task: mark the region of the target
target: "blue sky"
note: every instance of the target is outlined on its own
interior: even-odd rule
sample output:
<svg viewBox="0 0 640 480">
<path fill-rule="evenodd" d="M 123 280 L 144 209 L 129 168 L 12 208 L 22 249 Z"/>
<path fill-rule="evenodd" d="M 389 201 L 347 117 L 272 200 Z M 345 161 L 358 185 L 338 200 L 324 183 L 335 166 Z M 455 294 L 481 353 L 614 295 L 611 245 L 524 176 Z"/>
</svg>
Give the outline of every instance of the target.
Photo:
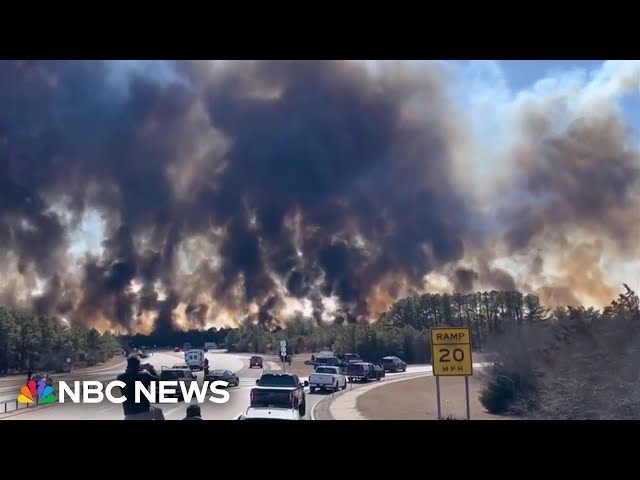
<svg viewBox="0 0 640 480">
<path fill-rule="evenodd" d="M 604 62 L 603 60 L 499 60 L 499 64 L 502 68 L 510 90 L 516 91 L 530 88 L 538 81 L 547 77 L 553 77 L 572 70 L 582 70 L 586 72 L 594 72 L 601 68 Z M 640 133 L 640 62 L 638 68 L 638 91 L 634 94 L 627 95 L 621 99 L 620 103 L 626 119 Z"/>
</svg>

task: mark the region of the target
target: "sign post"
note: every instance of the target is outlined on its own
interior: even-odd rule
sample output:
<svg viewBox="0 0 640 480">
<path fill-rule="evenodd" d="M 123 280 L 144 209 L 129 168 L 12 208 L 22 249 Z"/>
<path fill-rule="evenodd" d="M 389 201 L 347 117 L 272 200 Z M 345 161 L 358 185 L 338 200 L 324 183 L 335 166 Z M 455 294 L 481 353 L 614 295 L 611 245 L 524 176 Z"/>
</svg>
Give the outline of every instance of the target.
<svg viewBox="0 0 640 480">
<path fill-rule="evenodd" d="M 285 340 L 281 340 L 280 343 L 280 356 L 282 363 L 283 372 L 287 371 L 286 370 L 287 347 L 287 341 Z"/>
<path fill-rule="evenodd" d="M 466 418 L 470 421 L 469 382 L 468 377 L 473 375 L 473 366 L 471 348 L 471 332 L 469 328 L 461 327 L 432 327 L 431 332 L 432 362 L 433 374 L 436 378 L 436 387 L 438 419 L 442 420 L 440 385 L 439 377 L 444 376 L 465 376 L 466 413 Z"/>
</svg>

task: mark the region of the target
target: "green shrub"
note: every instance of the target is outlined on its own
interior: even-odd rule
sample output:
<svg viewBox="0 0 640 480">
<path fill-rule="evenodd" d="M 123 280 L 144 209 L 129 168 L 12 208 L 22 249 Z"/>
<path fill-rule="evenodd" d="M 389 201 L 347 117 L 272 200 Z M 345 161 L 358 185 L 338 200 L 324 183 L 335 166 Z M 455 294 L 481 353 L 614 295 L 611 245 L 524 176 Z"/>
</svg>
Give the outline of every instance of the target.
<svg viewBox="0 0 640 480">
<path fill-rule="evenodd" d="M 538 391 L 536 377 L 532 369 L 524 368 L 520 371 L 513 369 L 508 369 L 501 365 L 497 365 L 489 370 L 487 383 L 481 393 L 479 399 L 484 408 L 491 414 L 505 414 L 522 415 L 534 408 L 537 402 Z"/>
</svg>

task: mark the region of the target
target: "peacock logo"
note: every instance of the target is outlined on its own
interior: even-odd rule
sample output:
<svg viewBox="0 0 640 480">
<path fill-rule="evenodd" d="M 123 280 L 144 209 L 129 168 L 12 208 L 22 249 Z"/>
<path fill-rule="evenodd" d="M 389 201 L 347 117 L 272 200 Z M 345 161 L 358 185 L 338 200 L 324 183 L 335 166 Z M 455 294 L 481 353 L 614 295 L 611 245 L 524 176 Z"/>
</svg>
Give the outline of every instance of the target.
<svg viewBox="0 0 640 480">
<path fill-rule="evenodd" d="M 45 404 L 57 402 L 57 397 L 53 394 L 53 388 L 46 384 L 44 380 L 36 382 L 32 380 L 29 381 L 27 386 L 21 386 L 21 393 L 16 400 L 20 403 L 26 404 L 35 403 L 34 399 L 37 393 L 39 404 Z"/>
</svg>

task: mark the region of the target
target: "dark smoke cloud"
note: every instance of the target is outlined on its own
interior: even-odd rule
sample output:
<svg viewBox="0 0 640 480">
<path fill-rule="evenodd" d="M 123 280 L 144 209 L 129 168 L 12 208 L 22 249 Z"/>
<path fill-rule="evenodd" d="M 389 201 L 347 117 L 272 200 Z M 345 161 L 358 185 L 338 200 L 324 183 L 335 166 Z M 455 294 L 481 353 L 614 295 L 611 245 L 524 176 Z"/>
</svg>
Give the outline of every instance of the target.
<svg viewBox="0 0 640 480">
<path fill-rule="evenodd" d="M 485 260 L 480 260 L 480 267 L 477 271 L 467 268 L 458 268 L 454 270 L 452 282 L 455 291 L 462 293 L 468 293 L 476 289 L 480 280 L 483 286 L 497 290 L 506 291 L 511 291 L 516 290 L 516 283 L 514 278 L 508 272 L 503 269 L 495 267 L 491 267 Z"/>
<path fill-rule="evenodd" d="M 602 114 L 576 120 L 565 129 L 558 132 L 540 127 L 538 123 L 526 117 L 535 113 L 525 112 L 523 138 L 520 145 L 514 148 L 514 155 L 521 173 L 515 178 L 519 194 L 535 197 L 537 201 L 504 209 L 502 214 L 508 227 L 505 237 L 507 243 L 514 252 L 528 248 L 535 239 L 545 232 L 554 229 L 564 234 L 569 233 L 570 228 L 575 226 L 608 236 L 613 240 L 620 251 L 634 251 L 637 247 L 638 223 L 626 214 L 637 206 L 640 183 L 640 158 L 631 133 L 620 117 L 610 114 Z M 521 147 L 535 145 L 534 149 Z"/>
<path fill-rule="evenodd" d="M 385 68 L 375 76 L 360 63 L 323 61 L 179 62 L 172 64 L 177 77 L 171 82 L 146 74 L 131 74 L 124 86 L 111 82 L 112 65 L 104 62 L 54 61 L 32 62 L 1 61 L 0 66 L 0 243 L 0 272 L 18 272 L 0 291 L 4 303 L 16 303 L 24 289 L 34 291 L 29 303 L 43 313 L 63 315 L 73 321 L 145 329 L 151 317 L 157 330 L 171 330 L 182 320 L 201 328 L 221 313 L 263 324 L 278 323 L 285 296 L 309 300 L 315 320 L 323 319 L 323 297 L 337 297 L 336 321 L 355 321 L 402 292 L 422 290 L 425 274 L 462 261 L 471 229 L 481 214 L 470 207 L 467 193 L 454 181 L 454 148 L 465 139 L 463 124 L 448 97 L 440 68 L 434 64 L 417 71 Z M 513 179 L 514 190 L 543 198 L 536 204 L 524 204 L 509 191 L 504 194 L 514 200 L 496 212 L 508 250 L 515 253 L 537 247 L 551 229 L 563 238 L 575 225 L 613 236 L 619 250 L 632 250 L 632 228 L 622 210 L 635 206 L 633 193 L 638 177 L 637 151 L 628 148 L 618 117 L 601 120 L 589 118 L 558 133 L 524 121 L 521 143 L 512 150 L 522 173 Z M 473 269 L 458 268 L 452 280 L 456 288 L 468 291 L 480 285 L 513 290 L 517 285 L 510 273 L 491 265 L 491 238 L 472 239 L 483 253 Z M 77 259 L 68 254 L 75 230 L 86 214 L 98 212 L 105 224 L 102 251 Z M 542 257 L 531 265 L 541 275 Z"/>
<path fill-rule="evenodd" d="M 258 305 L 257 322 L 275 322 L 281 293 L 312 300 L 315 318 L 322 316 L 322 295 L 337 297 L 350 316 L 367 315 L 367 299 L 375 285 L 391 272 L 417 284 L 430 269 L 463 257 L 462 229 L 468 210 L 449 177 L 448 129 L 437 119 L 449 113 L 433 72 L 426 71 L 425 81 L 387 75 L 375 80 L 362 65 L 348 62 L 256 62 L 209 70 L 198 63 L 177 65 L 184 81 L 166 84 L 148 77 L 132 76 L 127 92 L 117 92 L 108 81 L 109 66 L 100 62 L 1 62 L 0 77 L 4 86 L 0 99 L 2 207 L 0 237 L 17 259 L 19 268 L 34 267 L 38 278 L 55 278 L 34 305 L 47 313 L 69 309 L 62 293 L 69 288 L 74 321 L 104 320 L 127 326 L 146 312 L 155 313 L 157 329 L 172 329 L 178 304 L 185 303 L 184 316 L 201 326 L 210 310 L 196 298 L 201 292 L 210 295 L 220 308 Z M 87 256 L 76 278 L 64 264 L 71 229 L 87 210 L 100 211 L 107 224 L 101 257 Z M 201 277 L 188 288 L 179 282 L 176 252 L 183 241 L 198 235 L 212 240 L 211 227 L 223 229 L 216 238 L 220 267 L 212 269 L 204 260 L 195 270 Z M 428 121 L 413 121 L 405 114 L 417 94 L 427 99 Z M 72 218 L 65 223 L 49 208 L 58 205 Z M 293 216 L 298 215 L 298 236 L 290 227 Z M 159 301 L 158 284 L 166 297 Z"/>
<path fill-rule="evenodd" d="M 474 282 L 480 277 L 477 273 L 471 269 L 459 268 L 454 271 L 454 276 L 453 283 L 455 291 L 462 293 L 468 293 L 474 290 Z"/>
</svg>

